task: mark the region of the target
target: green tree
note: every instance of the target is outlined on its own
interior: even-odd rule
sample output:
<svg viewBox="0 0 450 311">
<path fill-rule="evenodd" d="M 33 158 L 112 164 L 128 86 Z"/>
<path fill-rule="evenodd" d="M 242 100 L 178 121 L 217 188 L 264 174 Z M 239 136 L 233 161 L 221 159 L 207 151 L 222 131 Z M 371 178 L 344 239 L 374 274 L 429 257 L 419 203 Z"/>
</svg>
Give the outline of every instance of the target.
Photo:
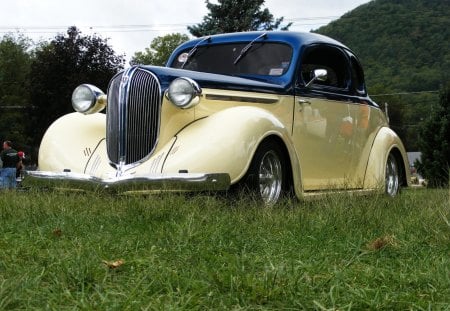
<svg viewBox="0 0 450 311">
<path fill-rule="evenodd" d="M 29 143 L 28 137 L 25 130 L 26 119 L 24 111 L 30 111 L 30 105 L 28 89 L 29 89 L 29 74 L 30 70 L 31 54 L 28 50 L 30 46 L 30 40 L 22 36 L 16 37 L 9 35 L 3 37 L 0 43 L 0 114 L 1 118 L 0 127 L 0 139 L 4 140 L 7 139 L 19 144 L 24 145 Z"/>
<path fill-rule="evenodd" d="M 106 91 L 110 78 L 124 66 L 124 57 L 115 55 L 113 49 L 108 45 L 107 40 L 101 38 L 96 35 L 90 36 L 83 36 L 75 26 L 68 28 L 67 35 L 57 35 L 53 40 L 38 47 L 35 53 L 35 58 L 31 66 L 31 84 L 30 88 L 31 100 L 35 108 L 29 116 L 34 144 L 38 144 L 47 128 L 54 120 L 63 115 L 73 111 L 71 104 L 71 95 L 76 86 L 83 83 L 93 84 Z"/>
<path fill-rule="evenodd" d="M 244 31 L 267 30 L 274 30 L 278 29 L 283 21 L 283 17 L 276 19 L 274 17 L 267 8 L 261 9 L 264 4 L 265 0 L 245 0 L 241 1 L 235 0 L 218 0 L 219 4 L 214 4 L 207 0 L 205 1 L 207 8 L 210 12 L 203 18 L 203 22 L 192 26 L 188 26 L 188 29 L 192 35 L 198 37 L 215 34 Z M 288 30 L 292 23 L 290 23 L 280 28 L 282 30 Z"/>
<path fill-rule="evenodd" d="M 172 52 L 177 46 L 189 40 L 189 38 L 186 34 L 174 33 L 163 36 L 159 36 L 152 40 L 150 47 L 145 49 L 145 52 L 136 52 L 130 62 L 131 65 L 135 65 L 140 64 L 147 65 L 164 66 Z"/>
<path fill-rule="evenodd" d="M 329 36 L 342 42 L 352 48 L 359 57 L 364 65 L 369 89 L 376 85 L 393 88 L 395 91 L 406 92 L 438 90 L 443 81 L 449 81 L 450 61 L 448 42 L 450 34 L 450 19 L 448 15 L 450 8 L 450 2 L 439 0 L 404 0 L 400 1 L 384 0 L 379 0 L 366 3 L 347 13 L 337 20 L 316 30 L 319 33 Z"/>
<path fill-rule="evenodd" d="M 449 182 L 450 152 L 450 82 L 445 89 L 441 92 L 440 101 L 440 105 L 431 113 L 430 117 L 422 122 L 419 132 L 419 149 L 422 153 L 421 160 L 416 164 L 419 172 L 429 181 L 429 185 L 433 187 L 448 186 Z"/>
</svg>

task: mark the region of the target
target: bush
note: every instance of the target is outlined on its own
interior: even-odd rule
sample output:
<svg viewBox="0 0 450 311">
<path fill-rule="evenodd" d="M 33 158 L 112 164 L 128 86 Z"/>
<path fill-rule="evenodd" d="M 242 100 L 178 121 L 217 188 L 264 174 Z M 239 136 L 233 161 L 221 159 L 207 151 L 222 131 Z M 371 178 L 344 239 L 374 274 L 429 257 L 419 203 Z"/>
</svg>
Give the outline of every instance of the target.
<svg viewBox="0 0 450 311">
<path fill-rule="evenodd" d="M 430 187 L 440 187 L 449 185 L 449 170 L 450 148 L 450 82 L 443 89 L 440 96 L 440 102 L 437 108 L 431 112 L 429 117 L 420 125 L 418 141 L 419 150 L 422 152 L 421 160 L 416 162 L 416 166 L 421 174 L 427 179 Z"/>
</svg>

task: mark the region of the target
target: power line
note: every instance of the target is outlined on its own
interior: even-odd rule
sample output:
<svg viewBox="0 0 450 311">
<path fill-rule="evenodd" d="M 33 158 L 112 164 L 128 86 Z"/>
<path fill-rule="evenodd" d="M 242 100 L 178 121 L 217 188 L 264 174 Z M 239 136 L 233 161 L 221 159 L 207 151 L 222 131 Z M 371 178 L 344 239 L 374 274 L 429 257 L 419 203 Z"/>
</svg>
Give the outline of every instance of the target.
<svg viewBox="0 0 450 311">
<path fill-rule="evenodd" d="M 408 92 L 404 92 L 390 93 L 370 95 L 371 97 L 384 96 L 389 96 L 406 95 L 415 95 L 427 93 L 439 93 L 439 90 L 434 90 L 430 91 L 424 91 Z"/>
<path fill-rule="evenodd" d="M 82 28 L 88 28 L 92 30 L 97 29 L 102 29 L 106 32 L 132 32 L 155 31 L 169 30 L 170 31 L 184 29 L 188 26 L 198 24 L 198 22 L 184 22 L 180 23 L 154 24 L 133 24 L 129 25 L 123 24 L 101 25 L 82 25 L 77 27 Z M 293 17 L 284 19 L 285 22 L 292 22 L 294 26 L 314 26 L 325 25 L 336 19 L 360 19 L 360 16 L 347 16 L 345 14 L 342 16 L 334 15 L 324 16 L 302 17 Z M 42 26 L 34 25 L 24 26 L 14 25 L 10 26 L 6 25 L 0 25 L 0 33 L 7 33 L 17 31 L 21 31 L 25 33 L 53 33 L 66 28 L 74 25 L 64 25 Z M 433 17 L 447 17 L 446 12 L 432 12 L 432 14 L 426 14 L 426 18 Z M 402 15 L 409 18 L 414 11 L 410 11 L 407 13 L 394 15 L 397 17 L 402 17 Z M 310 23 L 313 21 L 320 21 L 317 23 Z M 423 12 L 416 11 L 418 13 L 423 14 Z M 430 21 L 427 25 L 431 25 Z M 391 13 L 386 12 L 387 15 Z"/>
<path fill-rule="evenodd" d="M 18 105 L 14 105 L 4 106 L 0 104 L 0 109 L 33 109 L 36 107 L 34 106 L 30 106 Z"/>
</svg>

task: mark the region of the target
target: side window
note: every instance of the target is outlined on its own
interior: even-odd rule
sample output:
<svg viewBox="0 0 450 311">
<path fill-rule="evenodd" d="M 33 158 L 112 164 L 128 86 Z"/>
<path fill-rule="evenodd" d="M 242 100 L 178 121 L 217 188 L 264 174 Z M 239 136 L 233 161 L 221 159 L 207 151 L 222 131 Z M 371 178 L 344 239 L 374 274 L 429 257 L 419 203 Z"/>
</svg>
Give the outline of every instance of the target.
<svg viewBox="0 0 450 311">
<path fill-rule="evenodd" d="M 340 49 L 333 46 L 321 45 L 315 45 L 308 48 L 303 54 L 301 66 L 301 79 L 305 85 L 307 83 L 312 79 L 314 70 L 317 69 L 327 69 L 327 79 L 324 81 L 315 81 L 312 87 L 320 87 L 320 86 L 344 89 L 348 87 L 350 79 L 349 66 L 347 57 Z"/>
</svg>

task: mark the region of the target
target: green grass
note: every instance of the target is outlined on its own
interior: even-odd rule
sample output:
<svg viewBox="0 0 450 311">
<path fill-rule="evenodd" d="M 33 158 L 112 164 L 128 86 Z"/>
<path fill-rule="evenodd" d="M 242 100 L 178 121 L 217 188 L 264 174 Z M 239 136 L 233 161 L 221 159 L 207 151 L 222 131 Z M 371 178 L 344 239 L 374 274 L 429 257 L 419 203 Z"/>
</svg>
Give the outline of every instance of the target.
<svg viewBox="0 0 450 311">
<path fill-rule="evenodd" d="M 272 208 L 262 208 L 250 200 L 231 201 L 206 195 L 191 196 L 167 195 L 144 197 L 121 197 L 95 194 L 65 193 L 4 192 L 0 194 L 0 309 L 101 310 L 227 310 L 231 309 L 254 310 L 278 309 L 283 310 L 316 309 L 363 310 L 450 310 L 450 207 L 448 190 L 407 190 L 394 199 L 378 196 L 352 197 L 345 195 L 335 195 L 311 202 L 285 202 Z M 125 262 L 113 270 L 102 261 L 113 262 L 120 259 Z"/>
</svg>

